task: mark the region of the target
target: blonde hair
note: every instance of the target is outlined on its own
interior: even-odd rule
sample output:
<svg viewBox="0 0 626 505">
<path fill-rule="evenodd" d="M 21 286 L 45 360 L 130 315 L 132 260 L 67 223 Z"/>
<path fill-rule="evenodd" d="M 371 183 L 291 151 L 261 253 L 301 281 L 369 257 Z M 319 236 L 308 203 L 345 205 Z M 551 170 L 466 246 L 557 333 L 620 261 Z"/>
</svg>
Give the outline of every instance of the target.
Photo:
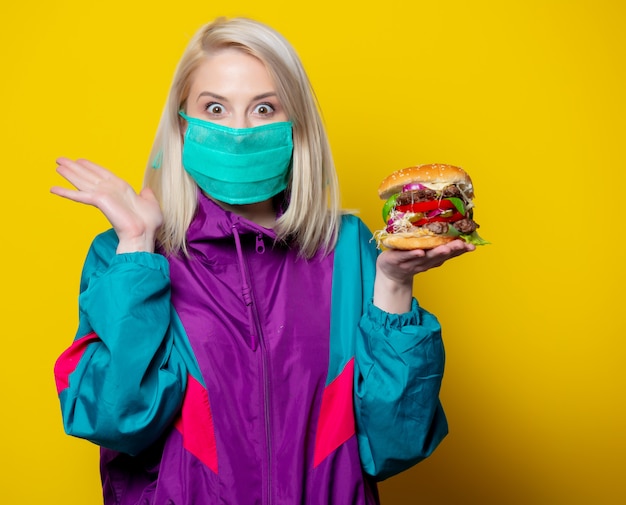
<svg viewBox="0 0 626 505">
<path fill-rule="evenodd" d="M 264 63 L 275 83 L 278 98 L 293 126 L 293 164 L 290 184 L 287 190 L 290 205 L 276 223 L 275 229 L 279 240 L 288 240 L 296 244 L 302 256 L 310 258 L 321 249 L 326 253 L 334 248 L 337 238 L 341 211 L 337 177 L 327 137 L 319 111 L 317 101 L 305 71 L 295 51 L 284 37 L 264 24 L 245 18 L 219 19 L 201 28 L 191 40 L 178 65 L 157 131 L 144 181 L 157 195 L 164 215 L 164 223 L 159 230 L 158 241 L 167 253 L 186 252 L 185 236 L 197 208 L 197 186 L 182 166 L 182 144 L 178 112 L 185 106 L 194 72 L 208 55 L 225 48 L 235 48 L 254 56 Z"/>
</svg>

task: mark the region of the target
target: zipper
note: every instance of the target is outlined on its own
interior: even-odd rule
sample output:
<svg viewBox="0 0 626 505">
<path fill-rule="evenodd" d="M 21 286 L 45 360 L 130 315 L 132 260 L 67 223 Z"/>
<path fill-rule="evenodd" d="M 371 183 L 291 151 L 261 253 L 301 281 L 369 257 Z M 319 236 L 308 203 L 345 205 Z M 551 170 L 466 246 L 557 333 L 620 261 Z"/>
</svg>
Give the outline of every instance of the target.
<svg viewBox="0 0 626 505">
<path fill-rule="evenodd" d="M 264 338 L 259 329 L 259 338 L 262 360 L 262 368 L 264 396 L 264 408 L 265 430 L 267 475 L 265 494 L 266 498 L 265 505 L 271 505 L 272 501 L 271 488 L 272 490 L 272 457 L 271 417 L 270 413 L 271 401 L 271 387 L 269 375 L 269 355 Z"/>
<path fill-rule="evenodd" d="M 252 314 L 256 331 L 261 357 L 261 369 L 263 385 L 263 401 L 266 454 L 267 476 L 265 480 L 262 484 L 264 488 L 263 493 L 265 497 L 263 501 L 264 505 L 271 505 L 272 501 L 272 458 L 271 416 L 270 412 L 271 402 L 271 384 L 269 374 L 269 353 L 261 326 L 253 289 L 249 278 L 248 280 L 249 288 L 249 295 L 251 299 Z M 256 243 L 255 247 L 256 253 L 262 254 L 265 250 L 263 235 L 259 232 L 256 237 Z"/>
<path fill-rule="evenodd" d="M 259 231 L 256 236 L 256 240 L 255 249 L 258 255 L 259 254 L 263 254 L 265 251 L 265 244 L 263 238 L 263 234 Z"/>
</svg>

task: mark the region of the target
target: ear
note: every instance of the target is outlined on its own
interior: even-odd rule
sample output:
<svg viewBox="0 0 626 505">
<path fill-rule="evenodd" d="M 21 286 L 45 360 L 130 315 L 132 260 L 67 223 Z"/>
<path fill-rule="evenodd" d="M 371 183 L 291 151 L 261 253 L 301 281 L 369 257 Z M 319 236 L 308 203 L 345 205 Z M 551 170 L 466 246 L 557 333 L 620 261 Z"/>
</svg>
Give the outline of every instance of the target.
<svg viewBox="0 0 626 505">
<path fill-rule="evenodd" d="M 184 137 L 186 132 L 187 126 L 187 122 L 179 113 L 178 116 L 178 122 L 181 138 L 184 142 Z M 184 109 L 182 106 L 181 109 L 184 113 Z"/>
<path fill-rule="evenodd" d="M 185 143 L 185 134 L 187 131 L 187 122 L 184 117 L 182 117 L 179 113 L 178 118 L 178 130 L 180 133 L 180 143 L 183 144 Z"/>
</svg>

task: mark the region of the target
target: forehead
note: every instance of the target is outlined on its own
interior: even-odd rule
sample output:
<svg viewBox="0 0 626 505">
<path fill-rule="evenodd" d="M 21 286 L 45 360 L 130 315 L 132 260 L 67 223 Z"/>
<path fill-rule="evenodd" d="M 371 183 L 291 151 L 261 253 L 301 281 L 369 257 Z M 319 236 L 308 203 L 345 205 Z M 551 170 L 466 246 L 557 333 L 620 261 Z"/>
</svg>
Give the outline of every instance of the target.
<svg viewBox="0 0 626 505">
<path fill-rule="evenodd" d="M 246 89 L 255 89 L 264 88 L 264 92 L 273 90 L 275 86 L 273 79 L 264 63 L 258 58 L 238 49 L 226 48 L 204 57 L 191 76 L 190 83 L 190 89 L 191 93 L 198 90 L 205 91 L 229 90 L 236 91 L 242 91 Z"/>
</svg>

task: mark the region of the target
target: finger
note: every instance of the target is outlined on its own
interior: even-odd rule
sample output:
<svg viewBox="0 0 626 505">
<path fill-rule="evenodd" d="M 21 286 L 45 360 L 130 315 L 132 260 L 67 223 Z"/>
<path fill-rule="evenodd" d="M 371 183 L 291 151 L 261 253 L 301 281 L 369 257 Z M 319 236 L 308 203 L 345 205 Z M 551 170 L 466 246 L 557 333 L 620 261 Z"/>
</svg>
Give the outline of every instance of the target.
<svg viewBox="0 0 626 505">
<path fill-rule="evenodd" d="M 77 159 L 76 163 L 91 173 L 104 180 L 108 179 L 113 176 L 112 172 L 99 165 L 96 164 L 86 159 Z"/>
<path fill-rule="evenodd" d="M 70 161 L 57 165 L 56 170 L 59 175 L 60 175 L 78 189 L 85 190 L 92 188 L 97 184 L 98 178 L 82 167 L 78 164 Z"/>
<path fill-rule="evenodd" d="M 421 249 L 416 249 L 412 250 L 389 250 L 390 254 L 389 257 L 397 263 L 403 263 L 413 261 L 418 258 L 422 258 L 426 256 L 426 251 Z"/>
<path fill-rule="evenodd" d="M 454 257 L 470 252 L 475 250 L 475 245 L 467 243 L 461 240 L 456 240 L 453 245 L 451 242 L 450 255 Z"/>
<path fill-rule="evenodd" d="M 89 205 L 93 205 L 93 201 L 90 194 L 75 190 L 59 186 L 53 186 L 50 190 L 51 193 L 56 195 L 76 202 L 85 204 Z"/>
<path fill-rule="evenodd" d="M 433 268 L 441 265 L 445 262 L 451 259 L 459 256 L 467 252 L 470 252 L 476 248 L 459 240 L 458 243 L 451 243 L 432 250 L 430 256 L 429 254 L 428 259 Z"/>
<path fill-rule="evenodd" d="M 90 167 L 90 162 L 81 159 L 75 160 L 63 157 L 58 157 L 56 162 L 59 167 L 63 167 L 69 170 L 76 172 L 83 172 L 88 173 L 93 171 Z"/>
<path fill-rule="evenodd" d="M 428 256 L 435 258 L 441 256 L 448 256 L 454 254 L 461 253 L 466 251 L 469 244 L 462 240 L 458 239 L 452 241 L 448 243 L 437 247 L 429 251 Z"/>
<path fill-rule="evenodd" d="M 75 161 L 62 157 L 57 159 L 58 168 L 61 168 L 60 173 L 74 174 L 74 178 L 80 178 L 86 183 L 92 184 L 94 186 L 113 177 L 113 174 L 109 171 L 98 165 L 86 159 L 78 159 Z"/>
</svg>

